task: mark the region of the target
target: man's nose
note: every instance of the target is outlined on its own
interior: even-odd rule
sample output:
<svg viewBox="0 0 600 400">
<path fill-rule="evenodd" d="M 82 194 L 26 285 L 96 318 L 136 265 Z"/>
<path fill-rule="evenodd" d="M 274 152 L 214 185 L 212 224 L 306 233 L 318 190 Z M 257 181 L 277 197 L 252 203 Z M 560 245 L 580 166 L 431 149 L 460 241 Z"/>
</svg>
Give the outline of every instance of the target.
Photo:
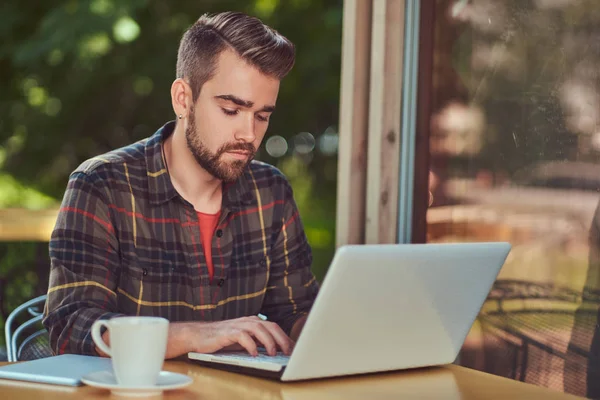
<svg viewBox="0 0 600 400">
<path fill-rule="evenodd" d="M 243 119 L 243 122 L 238 129 L 236 133 L 236 140 L 242 140 L 246 142 L 251 143 L 255 141 L 256 137 L 256 122 L 253 114 L 249 113 L 247 117 Z"/>
</svg>

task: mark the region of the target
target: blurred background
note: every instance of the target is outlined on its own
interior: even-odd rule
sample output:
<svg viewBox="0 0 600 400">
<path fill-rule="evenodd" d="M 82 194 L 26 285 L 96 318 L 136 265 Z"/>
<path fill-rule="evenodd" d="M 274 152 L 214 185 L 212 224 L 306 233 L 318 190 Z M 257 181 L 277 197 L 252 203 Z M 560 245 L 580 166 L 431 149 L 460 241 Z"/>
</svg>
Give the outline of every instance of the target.
<svg viewBox="0 0 600 400">
<path fill-rule="evenodd" d="M 597 366 L 599 356 L 592 339 L 596 331 L 599 293 L 598 220 L 595 213 L 600 197 L 600 5 L 597 0 L 436 0 L 432 16 L 433 56 L 430 86 L 419 89 L 430 93 L 429 182 L 433 202 L 427 213 L 427 240 L 431 242 L 486 240 L 506 240 L 512 242 L 513 249 L 465 345 L 461 359 L 462 364 L 512 378 L 585 396 L 587 373 L 596 381 L 600 371 Z M 590 397 L 600 397 L 596 390 Z"/>
<path fill-rule="evenodd" d="M 421 8 L 420 38 L 431 39 L 420 47 L 419 105 L 427 129 L 416 133 L 427 140 L 415 156 L 430 167 L 413 185 L 429 192 L 425 214 L 414 216 L 426 222 L 425 242 L 509 241 L 514 247 L 456 362 L 503 376 L 577 394 L 586 394 L 587 374 L 600 373 L 594 342 L 600 293 L 600 218 L 595 215 L 600 195 L 600 4 L 595 0 L 414 0 Z M 83 160 L 150 135 L 173 115 L 168 92 L 174 75 L 177 46 L 182 33 L 201 13 L 235 9 L 255 15 L 291 39 L 297 46 L 297 64 L 282 85 L 278 105 L 258 158 L 277 166 L 290 178 L 314 255 L 313 273 L 321 280 L 335 251 L 342 36 L 344 0 L 68 0 L 62 1 L 4 0 L 0 6 L 0 323 L 20 303 L 46 291 L 48 270 L 47 241 L 70 172 Z"/>
</svg>

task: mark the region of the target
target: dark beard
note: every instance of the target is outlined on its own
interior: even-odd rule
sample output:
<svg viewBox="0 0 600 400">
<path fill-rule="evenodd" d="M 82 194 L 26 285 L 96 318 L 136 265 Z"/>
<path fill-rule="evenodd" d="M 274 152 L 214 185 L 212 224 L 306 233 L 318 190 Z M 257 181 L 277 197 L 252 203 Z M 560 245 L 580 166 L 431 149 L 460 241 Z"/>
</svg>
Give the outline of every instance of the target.
<svg viewBox="0 0 600 400">
<path fill-rule="evenodd" d="M 216 153 L 211 153 L 197 136 L 197 133 L 194 120 L 194 112 L 192 109 L 189 116 L 189 125 L 185 133 L 187 145 L 198 164 L 205 170 L 219 180 L 226 182 L 233 182 L 241 176 L 248 165 L 254 157 L 256 152 L 254 147 L 251 143 L 243 142 L 226 144 L 219 148 Z M 229 163 L 221 160 L 221 156 L 225 153 L 231 151 L 242 151 L 249 154 L 248 160 L 235 160 Z"/>
</svg>

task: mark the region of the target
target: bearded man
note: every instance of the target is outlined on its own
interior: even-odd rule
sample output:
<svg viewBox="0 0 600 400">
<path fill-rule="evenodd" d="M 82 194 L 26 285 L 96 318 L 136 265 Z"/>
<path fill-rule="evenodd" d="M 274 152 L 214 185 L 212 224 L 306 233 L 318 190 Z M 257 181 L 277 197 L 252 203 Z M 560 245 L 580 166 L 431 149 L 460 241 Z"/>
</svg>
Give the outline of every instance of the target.
<svg viewBox="0 0 600 400">
<path fill-rule="evenodd" d="M 177 75 L 170 92 L 175 118 L 146 139 L 85 161 L 71 174 L 49 246 L 51 266 L 48 296 L 43 318 L 54 354 L 73 353 L 88 355 L 103 355 L 94 345 L 89 329 L 96 320 L 129 315 L 165 317 L 170 321 L 166 359 L 192 352 L 214 352 L 221 349 L 242 348 L 255 356 L 260 345 L 272 356 L 279 351 L 289 355 L 317 294 L 318 285 L 311 271 L 312 256 L 290 186 L 283 174 L 271 165 L 252 160 L 264 137 L 275 106 L 281 81 L 294 65 L 295 53 L 293 43 L 257 19 L 240 13 L 229 12 L 213 15 L 203 15 L 181 38 L 176 65 Z M 109 342 L 108 331 L 102 337 Z"/>
</svg>

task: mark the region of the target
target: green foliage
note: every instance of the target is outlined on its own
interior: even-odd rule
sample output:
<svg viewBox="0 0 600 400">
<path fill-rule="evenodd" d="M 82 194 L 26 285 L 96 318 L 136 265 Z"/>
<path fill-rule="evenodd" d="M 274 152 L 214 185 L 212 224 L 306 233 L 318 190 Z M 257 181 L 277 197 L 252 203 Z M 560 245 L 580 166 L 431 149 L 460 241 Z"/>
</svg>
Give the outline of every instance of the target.
<svg viewBox="0 0 600 400">
<path fill-rule="evenodd" d="M 68 174 L 84 159 L 148 136 L 173 116 L 169 92 L 174 73 L 178 42 L 184 30 L 202 13 L 232 9 L 262 16 L 264 21 L 291 39 L 297 45 L 297 63 L 282 85 L 277 112 L 272 119 L 270 131 L 288 138 L 301 131 L 312 132 L 316 136 L 337 122 L 341 41 L 341 0 L 302 1 L 240 1 L 94 0 L 82 1 L 66 0 L 38 3 L 10 1 L 0 8 L 0 75 L 7 86 L 0 94 L 0 151 L 4 156 L 4 169 L 21 181 L 57 198 L 61 197 Z M 316 156 L 310 168 L 318 183 L 324 183 L 320 173 L 325 161 Z M 20 146 L 9 146 L 11 140 L 20 142 Z"/>
<path fill-rule="evenodd" d="M 40 250 L 44 250 L 48 247 L 42 243 L 22 242 L 13 242 L 9 243 L 0 243 L 0 289 L 4 302 L 0 311 L 0 330 L 4 333 L 4 319 L 7 314 L 19 305 L 39 294 L 36 290 L 40 281 L 36 268 L 37 260 Z M 4 335 L 0 335 L 0 344 L 4 343 Z"/>
<path fill-rule="evenodd" d="M 43 209 L 55 205 L 57 201 L 53 198 L 42 193 L 30 187 L 28 187 L 19 182 L 11 175 L 0 173 L 0 208 L 21 207 L 29 209 Z"/>
<path fill-rule="evenodd" d="M 45 288 L 40 287 L 40 280 L 37 273 L 39 266 L 44 267 L 48 263 L 39 260 L 39 256 L 42 251 L 47 253 L 47 244 L 43 243 L 21 242 L 10 242 L 8 243 L 0 243 L 0 294 L 4 303 L 0 305 L 0 331 L 4 331 L 4 318 L 8 313 L 19 305 L 44 291 Z M 25 186 L 9 175 L 0 173 L 0 208 L 21 207 L 34 210 L 47 208 L 56 205 L 56 200 L 30 187 Z M 4 335 L 0 335 L 0 344 L 4 343 Z"/>
<path fill-rule="evenodd" d="M 305 229 L 306 234 L 313 250 L 313 271 L 317 279 L 321 281 L 326 272 L 334 253 L 335 237 L 335 195 L 322 195 L 323 188 L 319 194 L 314 188 L 316 179 L 312 177 L 306 166 L 299 157 L 290 157 L 281 164 L 281 169 L 288 178 L 294 190 L 294 195 Z"/>
</svg>

